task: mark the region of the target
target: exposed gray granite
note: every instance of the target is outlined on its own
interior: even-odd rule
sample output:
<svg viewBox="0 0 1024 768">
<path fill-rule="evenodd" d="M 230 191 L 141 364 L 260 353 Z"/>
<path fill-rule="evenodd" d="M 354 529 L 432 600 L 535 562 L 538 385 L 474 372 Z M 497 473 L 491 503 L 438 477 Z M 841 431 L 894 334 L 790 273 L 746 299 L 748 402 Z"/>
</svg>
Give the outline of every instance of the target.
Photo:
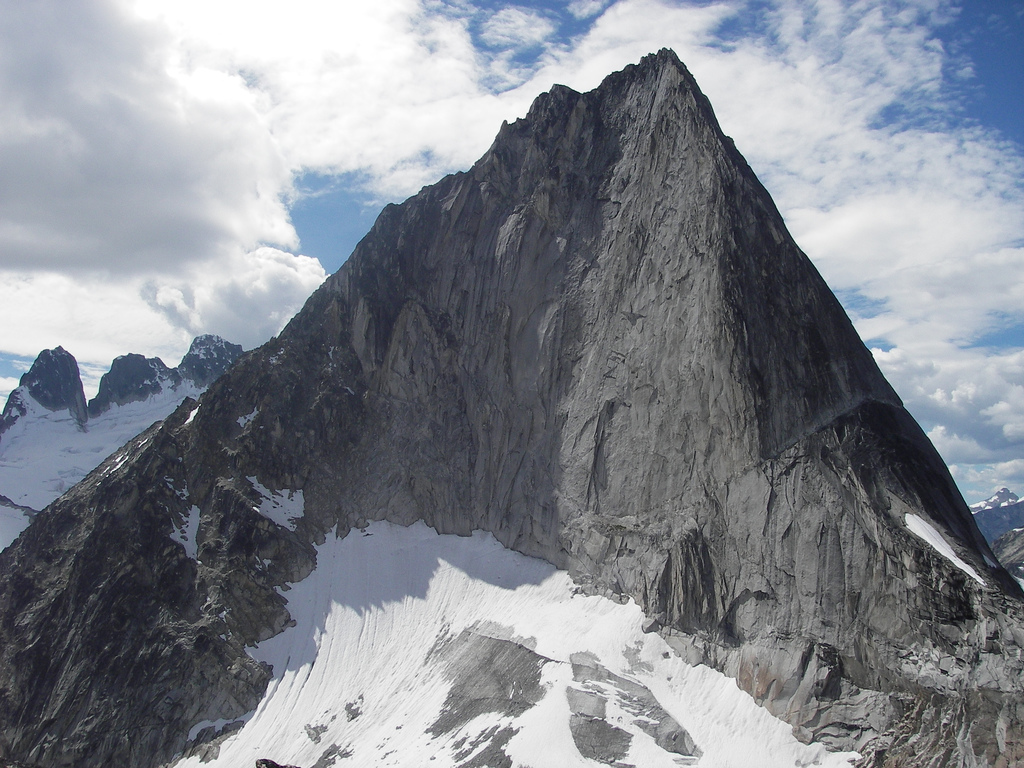
<svg viewBox="0 0 1024 768">
<path fill-rule="evenodd" d="M 992 556 L 937 454 L 881 375 L 835 298 L 790 237 L 770 198 L 714 119 L 709 104 L 672 52 L 664 51 L 612 76 L 587 95 L 559 86 L 537 99 L 526 119 L 503 126 L 492 148 L 470 171 L 445 178 L 400 206 L 388 206 L 346 265 L 319 289 L 279 337 L 244 357 L 195 404 L 187 403 L 117 467 L 112 460 L 49 508 L 0 559 L 0 754 L 45 764 L 154 766 L 184 748 L 188 727 L 202 719 L 236 718 L 259 701 L 268 677 L 241 649 L 284 628 L 289 618 L 274 587 L 300 578 L 314 568 L 314 541 L 370 520 L 425 521 L 445 534 L 489 530 L 507 546 L 564 567 L 588 591 L 635 598 L 678 653 L 723 670 L 804 738 L 864 752 L 866 766 L 992 765 L 1023 759 L 1021 590 Z M 303 489 L 306 513 L 292 532 L 259 516 L 250 475 L 270 489 Z M 907 512 L 929 521 L 986 581 L 982 587 L 904 527 Z M 194 505 L 201 510 L 198 563 L 169 537 Z"/>
</svg>

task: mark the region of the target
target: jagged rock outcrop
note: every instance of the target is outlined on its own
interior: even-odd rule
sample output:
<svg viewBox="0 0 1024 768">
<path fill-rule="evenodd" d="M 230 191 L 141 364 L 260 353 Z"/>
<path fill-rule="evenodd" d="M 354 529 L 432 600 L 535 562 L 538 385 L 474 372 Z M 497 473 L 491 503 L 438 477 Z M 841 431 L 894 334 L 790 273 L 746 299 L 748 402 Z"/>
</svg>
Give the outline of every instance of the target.
<svg viewBox="0 0 1024 768">
<path fill-rule="evenodd" d="M 19 385 L 10 395 L 0 418 L 0 434 L 6 431 L 20 418 L 26 414 L 29 406 L 25 399 L 27 395 L 48 411 L 68 410 L 79 424 L 84 424 L 88 417 L 84 392 L 76 359 L 59 345 L 53 350 L 42 350 L 28 371 L 21 377 Z"/>
<path fill-rule="evenodd" d="M 189 349 L 177 367 L 177 372 L 185 379 L 192 381 L 197 387 L 205 388 L 222 375 L 243 353 L 243 348 L 239 345 L 231 343 L 216 335 L 204 334 L 194 338 Z"/>
<path fill-rule="evenodd" d="M 370 520 L 425 521 L 442 533 L 488 530 L 507 546 L 566 568 L 586 590 L 635 599 L 677 652 L 725 671 L 803 737 L 863 752 L 867 766 L 991 765 L 1024 758 L 1021 590 L 996 561 L 933 447 L 881 375 L 834 296 L 790 237 L 772 201 L 715 120 L 709 104 L 673 53 L 663 50 L 583 95 L 559 85 L 537 99 L 526 118 L 503 126 L 490 150 L 470 171 L 447 177 L 400 206 L 388 206 L 345 266 L 319 289 L 278 338 L 242 358 L 201 397 L 125 448 L 37 519 L 0 561 L 0 752 L 46 765 L 156 765 L 183 749 L 189 728 L 201 720 L 236 719 L 259 700 L 268 675 L 243 649 L 281 629 L 289 618 L 276 588 L 314 568 L 312 543 Z M 290 525 L 272 523 L 255 510 L 265 493 L 302 490 L 305 514 Z M 617 735 L 588 733 L 581 708 L 580 737 L 613 760 Z M 199 514 L 195 560 L 171 535 Z"/>
</svg>

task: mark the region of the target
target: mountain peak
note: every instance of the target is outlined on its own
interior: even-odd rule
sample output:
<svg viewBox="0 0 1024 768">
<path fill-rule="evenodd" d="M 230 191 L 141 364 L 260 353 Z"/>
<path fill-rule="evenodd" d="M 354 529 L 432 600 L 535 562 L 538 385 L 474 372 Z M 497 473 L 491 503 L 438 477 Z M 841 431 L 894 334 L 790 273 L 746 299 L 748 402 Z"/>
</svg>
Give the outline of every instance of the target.
<svg viewBox="0 0 1024 768">
<path fill-rule="evenodd" d="M 206 334 L 195 337 L 188 351 L 182 359 L 177 369 L 180 374 L 202 388 L 207 387 L 221 375 L 241 356 L 243 349 L 240 345 L 233 344 L 216 335 Z"/>
<path fill-rule="evenodd" d="M 1007 488 L 1003 487 L 986 500 L 970 505 L 972 511 L 977 512 L 983 510 L 1012 505 L 1018 503 L 1020 500 L 1018 496 Z"/>
<path fill-rule="evenodd" d="M 118 357 L 101 380 L 98 394 L 83 408 L 84 394 L 76 359 L 60 347 L 42 352 L 7 401 L 0 424 L 0 496 L 11 500 L 9 516 L 24 527 L 20 507 L 42 509 L 84 476 L 104 458 L 131 437 L 166 416 L 188 396 L 197 396 L 231 365 L 243 349 L 216 336 L 208 335 L 196 338 L 177 369 L 169 369 L 160 359 L 131 354 Z M 6 547 L 22 528 L 12 525 L 0 532 L 0 550 Z M 113 405 L 123 406 L 113 418 L 103 418 Z"/>
<path fill-rule="evenodd" d="M 0 434 L 7 430 L 16 420 L 25 414 L 28 405 L 25 401 L 26 395 L 49 411 L 68 410 L 79 424 L 83 425 L 88 418 L 83 388 L 76 359 L 59 345 L 55 348 L 41 351 L 28 371 L 21 377 L 18 389 L 11 393 L 0 421 Z"/>
<path fill-rule="evenodd" d="M 176 368 L 169 368 L 159 357 L 147 358 L 142 355 L 132 353 L 118 357 L 113 362 L 110 369 L 101 379 L 98 394 L 89 403 L 89 415 L 95 416 L 107 410 L 114 404 L 120 405 L 146 399 L 168 387 L 176 388 L 188 381 L 198 390 L 205 389 L 229 368 L 242 353 L 242 346 L 231 343 L 216 335 L 204 334 L 194 338 L 187 353 Z"/>
<path fill-rule="evenodd" d="M 309 603 L 288 603 L 284 588 L 335 562 L 316 547 L 375 522 L 425 523 L 441 534 L 491 533 L 501 545 L 567 570 L 581 591 L 642 607 L 645 626 L 685 661 L 715 666 L 807 741 L 861 752 L 868 762 L 923 767 L 957 754 L 966 765 L 1021 746 L 1021 653 L 1020 587 L 996 563 L 939 456 L 886 382 L 838 302 L 789 234 L 768 194 L 719 128 L 709 104 L 673 53 L 662 51 L 582 94 L 560 86 L 539 97 L 525 118 L 505 127 L 480 162 L 385 210 L 348 260 L 312 297 L 278 337 L 243 357 L 209 388 L 199 408 L 190 402 L 63 497 L 0 558 L 32 573 L 16 585 L 0 580 L 0 695 L 5 738 L 16 758 L 52 743 L 51 762 L 153 766 L 196 746 L 196 726 L 237 721 L 282 687 L 245 650 L 279 635 Z M 602 733 L 619 746 L 601 754 L 607 765 L 626 758 L 625 739 L 584 683 L 617 672 L 569 649 L 564 672 L 583 688 L 551 687 L 551 703 L 586 746 Z M 480 712 L 472 684 L 456 679 L 443 706 L 446 721 L 466 725 Z M 82 645 L 111 650 L 87 676 L 62 642 L 72 627 Z M 462 737 L 506 765 L 512 729 Z M 421 591 L 392 571 L 377 574 L 394 604 Z M 70 582 L 90 599 L 72 603 L 44 587 Z M 346 744 L 345 716 L 324 720 L 335 745 Z M 11 617 L 28 593 L 38 602 L 16 621 Z M 179 706 L 165 707 L 168 690 L 184 692 Z M 997 713 L 1007 721 L 997 738 L 990 726 Z M 964 681 L 985 678 L 984 698 Z M 647 667 L 634 647 L 630 669 Z M 95 547 L 76 547 L 85 529 Z M 423 738 L 452 730 L 428 725 Z M 120 563 L 116 580 L 103 569 Z"/>
<path fill-rule="evenodd" d="M 174 387 L 181 383 L 181 377 L 177 372 L 167 367 L 160 358 L 147 358 L 137 353 L 130 353 L 114 359 L 108 372 L 102 376 L 97 395 L 89 403 L 89 416 L 95 417 L 107 410 L 113 405 L 121 405 L 138 400 L 143 400 L 163 390 L 165 386 Z"/>
</svg>

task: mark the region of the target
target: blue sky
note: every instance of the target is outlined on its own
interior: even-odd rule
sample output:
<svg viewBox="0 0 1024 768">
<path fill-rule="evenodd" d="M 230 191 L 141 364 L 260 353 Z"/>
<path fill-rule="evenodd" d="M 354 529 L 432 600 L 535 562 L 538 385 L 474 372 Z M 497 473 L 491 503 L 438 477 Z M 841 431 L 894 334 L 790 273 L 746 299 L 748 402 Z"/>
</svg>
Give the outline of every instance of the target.
<svg viewBox="0 0 1024 768">
<path fill-rule="evenodd" d="M 90 390 L 113 356 L 133 351 L 177 361 L 195 333 L 214 332 L 252 348 L 275 334 L 325 276 L 338 268 L 385 203 L 403 199 L 447 172 L 466 168 L 487 148 L 502 121 L 522 116 L 535 96 L 558 81 L 582 91 L 650 51 L 672 46 L 695 75 L 723 124 L 776 200 L 794 235 L 843 301 L 886 375 L 933 439 L 970 502 L 1002 484 L 1024 488 L 1024 1 L 858 0 L 679 2 L 668 0 L 576 0 L 568 3 L 383 0 L 368 6 L 296 0 L 286 6 L 230 0 L 90 0 L 82 3 L 0 1 L 0 313 L 0 390 L 8 390 L 39 349 L 62 345 L 81 361 Z"/>
<path fill-rule="evenodd" d="M 955 97 L 954 120 L 993 130 L 1024 148 L 1024 4 L 1000 0 L 977 0 L 971 3 L 952 6 L 951 21 L 936 28 L 935 35 L 950 53 L 946 76 Z M 300 238 L 302 253 L 318 258 L 329 274 L 337 269 L 368 229 L 381 207 L 380 198 L 364 188 L 371 180 L 355 174 L 329 175 L 310 173 L 297 177 L 296 186 L 307 193 L 291 206 L 291 219 Z M 515 7 L 534 9 L 557 24 L 556 40 L 563 45 L 570 45 L 573 37 L 586 33 L 594 18 L 577 18 L 567 10 L 567 5 L 547 2 L 524 2 Z M 716 31 L 724 47 L 747 36 L 769 33 L 762 15 L 772 7 L 767 3 L 749 3 L 752 10 L 727 18 Z M 1016 326 L 1000 334 L 995 332 L 988 343 L 1024 343 L 1024 329 Z M 538 45 L 517 56 L 522 65 L 533 66 L 546 49 Z M 473 4 L 477 7 L 496 12 L 507 5 L 492 2 Z M 477 45 L 484 49 L 479 21 L 471 25 Z"/>
</svg>

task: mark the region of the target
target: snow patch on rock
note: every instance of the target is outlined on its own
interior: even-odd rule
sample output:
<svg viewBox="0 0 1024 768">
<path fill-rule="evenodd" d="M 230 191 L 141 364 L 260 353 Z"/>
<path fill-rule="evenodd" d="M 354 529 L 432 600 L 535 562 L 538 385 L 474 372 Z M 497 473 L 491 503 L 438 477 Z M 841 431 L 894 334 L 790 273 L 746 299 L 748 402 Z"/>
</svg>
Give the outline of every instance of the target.
<svg viewBox="0 0 1024 768">
<path fill-rule="evenodd" d="M 198 507 L 193 505 L 189 510 L 183 522 L 182 526 L 172 531 L 171 538 L 183 546 L 187 554 L 191 559 L 196 560 L 198 553 L 197 537 L 200 519 L 200 511 Z"/>
<path fill-rule="evenodd" d="M 295 530 L 297 520 L 304 516 L 304 505 L 303 490 L 271 491 L 259 482 L 255 476 L 247 477 L 247 479 L 253 487 L 263 498 L 259 506 L 253 509 L 277 524 L 290 530 Z"/>
<path fill-rule="evenodd" d="M 243 429 L 255 418 L 258 413 L 258 408 L 254 408 L 252 412 L 244 416 L 238 418 L 237 421 L 238 425 Z"/>
<path fill-rule="evenodd" d="M 224 719 L 204 720 L 191 727 L 188 737 L 190 741 L 195 739 L 200 732 L 208 728 L 212 728 L 215 732 L 219 732 L 226 726 L 238 722 L 237 720 Z"/>
<path fill-rule="evenodd" d="M 985 581 L 974 569 L 957 555 L 949 544 L 931 524 L 918 515 L 907 513 L 905 517 L 906 526 L 910 531 L 933 547 L 936 551 L 963 572 L 980 584 L 984 586 Z"/>
</svg>

